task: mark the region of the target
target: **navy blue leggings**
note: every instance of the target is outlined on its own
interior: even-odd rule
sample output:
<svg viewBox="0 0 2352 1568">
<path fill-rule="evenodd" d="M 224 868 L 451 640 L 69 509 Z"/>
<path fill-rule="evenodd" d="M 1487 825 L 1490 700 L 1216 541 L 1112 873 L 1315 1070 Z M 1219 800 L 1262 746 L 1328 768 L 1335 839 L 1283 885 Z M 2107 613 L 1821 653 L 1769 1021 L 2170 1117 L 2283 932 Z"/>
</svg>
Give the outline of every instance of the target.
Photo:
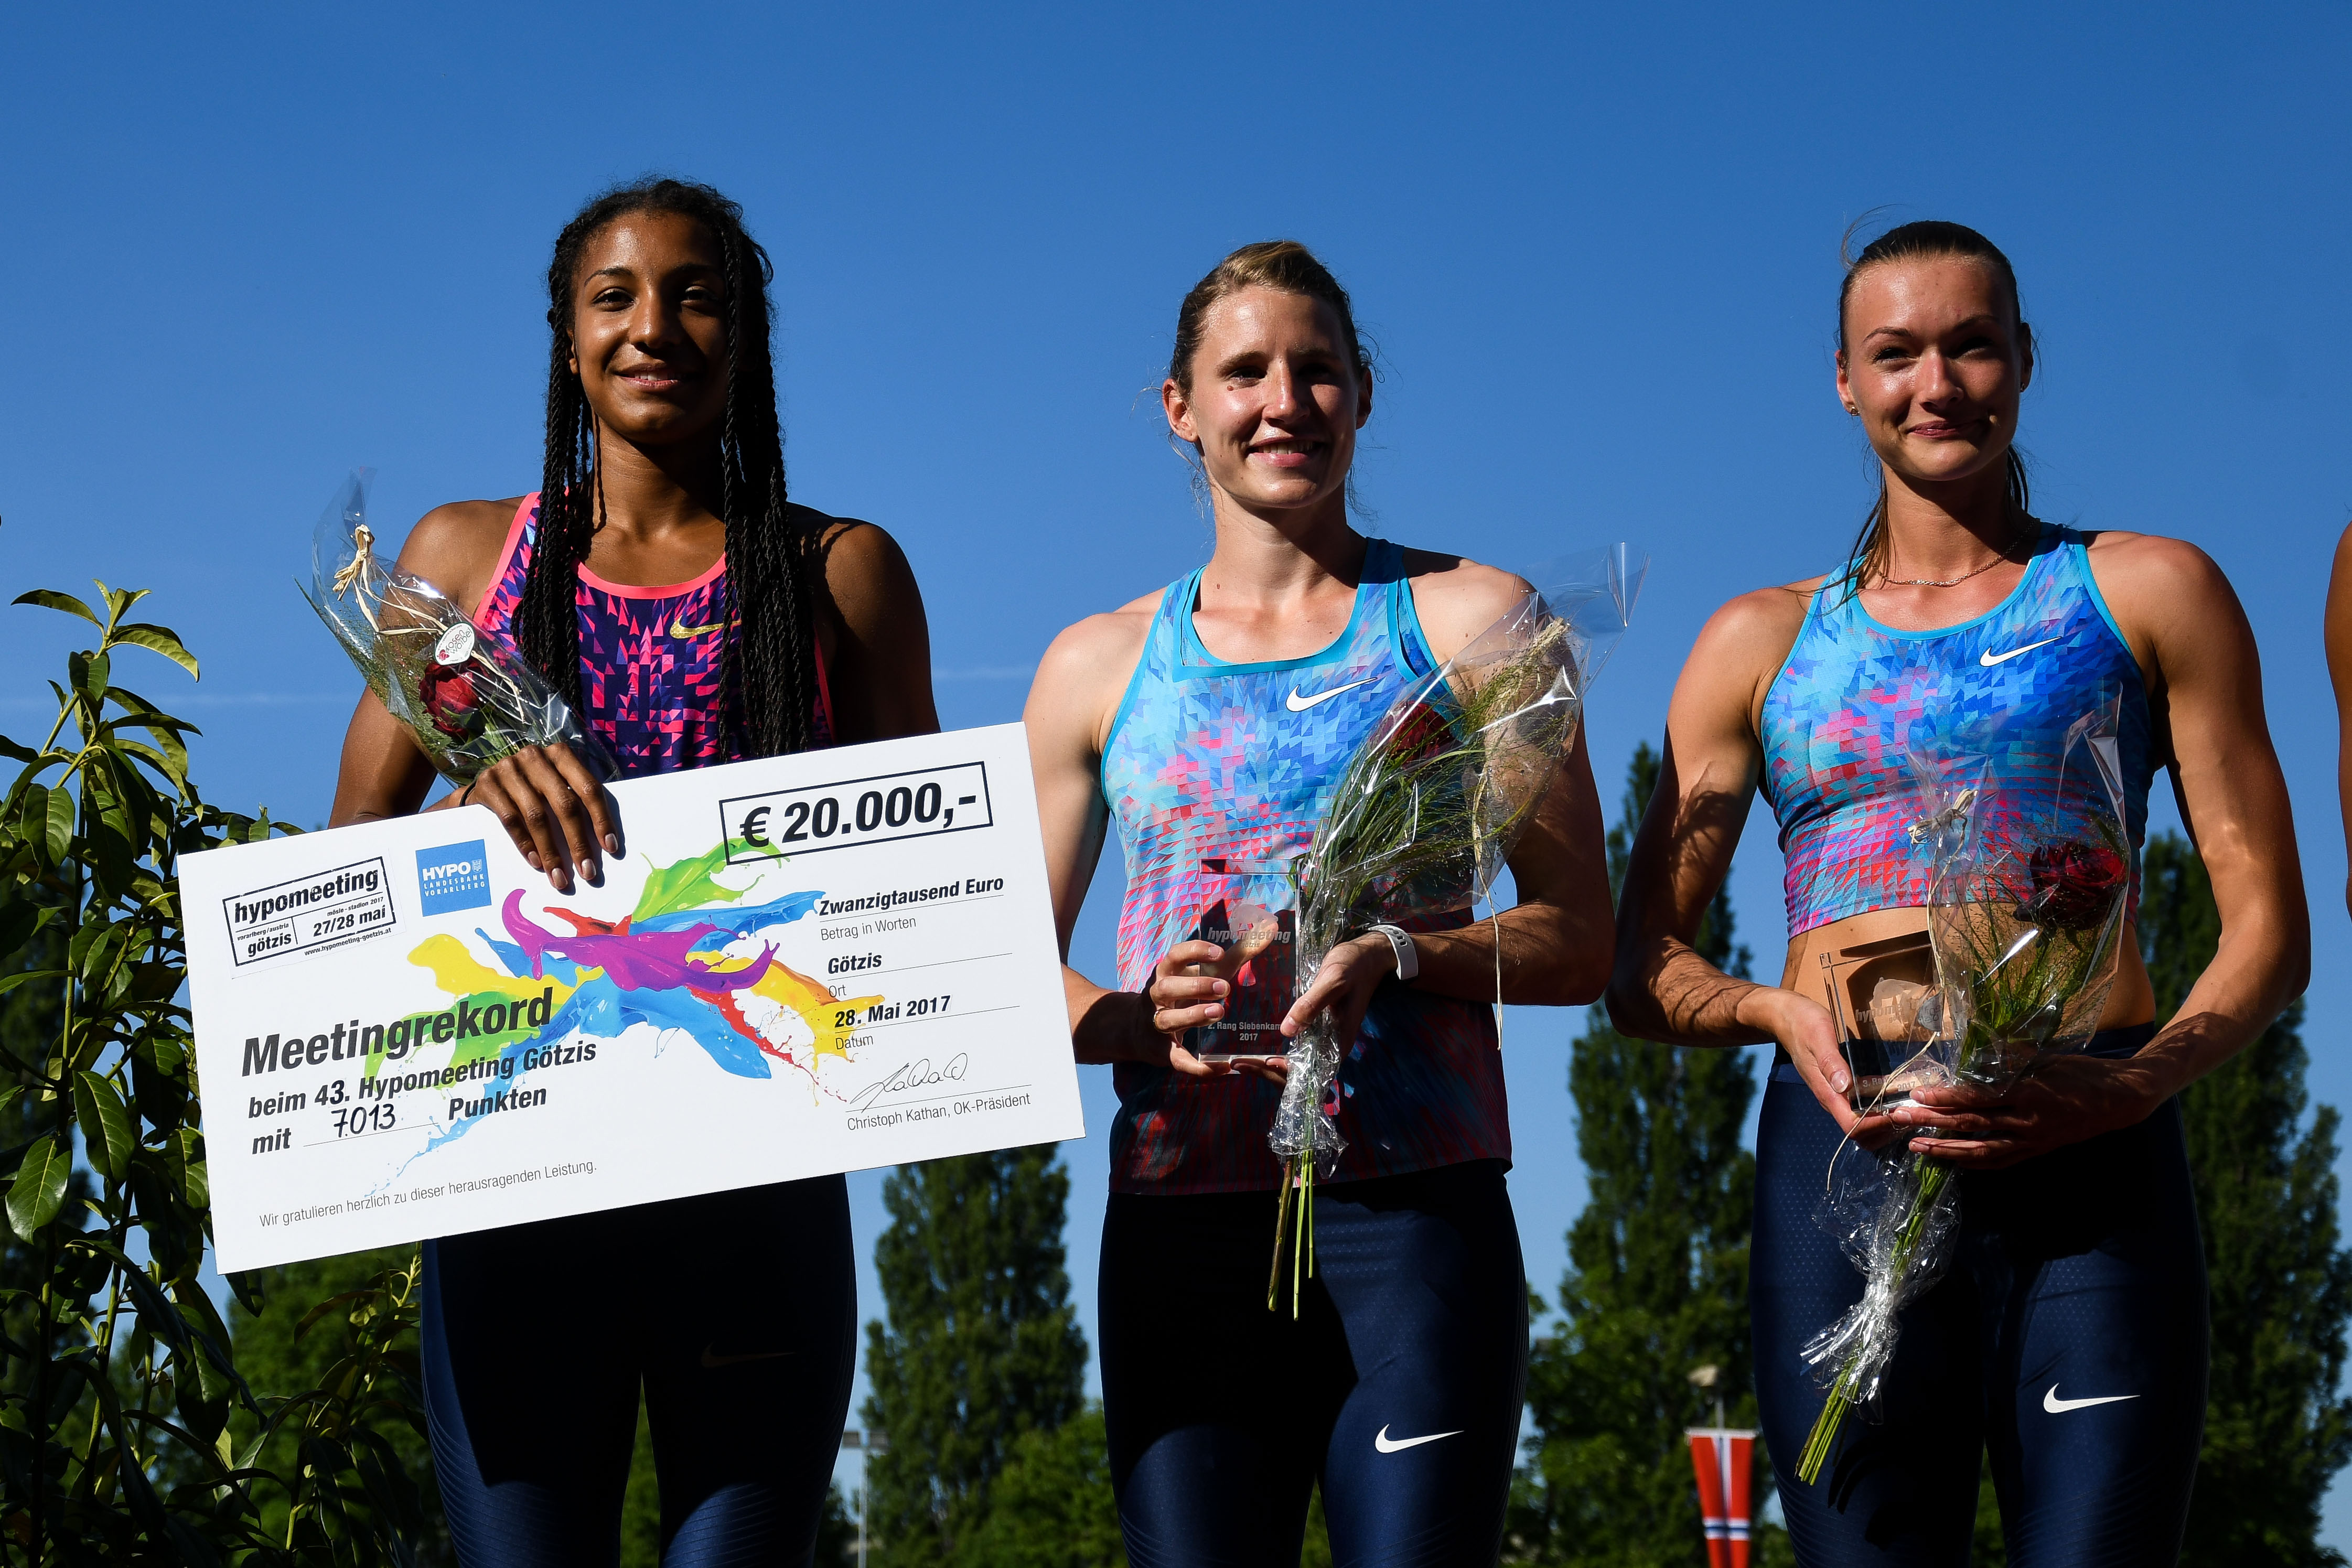
<svg viewBox="0 0 2352 1568">
<path fill-rule="evenodd" d="M 855 1276 L 845 1184 L 835 1175 L 442 1238 L 424 1246 L 423 1369 L 436 1471 L 452 1538 L 463 1568 L 569 1568 L 617 1563 L 622 1505 L 642 1389 L 660 1482 L 663 1560 L 667 1568 L 809 1563 L 849 1399 L 854 1365 Z"/>
<path fill-rule="evenodd" d="M 1528 1300 L 1518 1241 L 1501 1162 L 1480 1162 L 1397 1177 L 1320 1186 L 1316 1193 L 1317 1268 L 1293 1322 L 1286 1278 L 1279 1311 L 1265 1306 L 1277 1194 L 1111 1195 L 1106 1215 L 1100 1273 L 1101 1367 L 1113 1477 L 1127 1551 L 1135 1568 L 1297 1568 L 1311 1489 L 1319 1477 L 1337 1568 L 1491 1568 L 1498 1551 L 1519 1425 L 1527 1363 Z"/>
<path fill-rule="evenodd" d="M 2178 1102 L 2168 1102 L 2145 1121 L 1998 1172 L 1963 1175 L 1959 1242 L 1944 1281 L 1903 1313 L 1901 1340 L 1885 1383 L 1883 1426 L 1848 1420 L 1833 1461 L 1812 1487 L 1799 1481 L 1792 1468 L 1824 1400 L 1798 1348 L 1861 1297 L 1863 1278 L 1817 1221 L 1826 1169 L 1840 1134 L 1785 1060 L 1775 1067 L 1762 1106 L 1750 1294 L 1762 1422 L 1797 1557 L 1808 1568 L 1893 1564 L 1965 1568 L 1984 1456 L 1998 1489 L 2011 1568 L 2137 1568 L 2176 1562 L 2200 1444 L 2208 1368 L 2206 1276 Z M 2095 1037 L 2100 1055 L 2131 1055 L 2153 1035 L 2149 1025 Z"/>
</svg>

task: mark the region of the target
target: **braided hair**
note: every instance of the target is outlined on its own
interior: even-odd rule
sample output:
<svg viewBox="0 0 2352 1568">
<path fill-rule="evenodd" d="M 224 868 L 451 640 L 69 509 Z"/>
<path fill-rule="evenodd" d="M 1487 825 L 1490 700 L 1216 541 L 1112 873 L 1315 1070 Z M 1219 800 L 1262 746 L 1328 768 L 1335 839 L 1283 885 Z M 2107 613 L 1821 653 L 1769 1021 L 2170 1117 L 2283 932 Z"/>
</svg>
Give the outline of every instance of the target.
<svg viewBox="0 0 2352 1568">
<path fill-rule="evenodd" d="M 575 277 L 588 242 L 617 218 L 641 213 L 680 215 L 701 226 L 721 254 L 729 372 L 722 427 L 720 513 L 725 528 L 721 698 L 728 729 L 742 737 L 750 756 L 797 752 L 810 746 L 818 689 L 810 578 L 816 541 L 788 508 L 770 339 L 770 258 L 745 228 L 740 206 L 709 185 L 661 177 L 616 187 L 587 204 L 560 233 L 548 272 L 551 343 L 546 409 L 545 456 L 536 540 L 514 616 L 515 635 L 526 659 L 576 707 L 581 703 L 577 574 L 604 521 L 594 416 L 572 363 Z"/>
</svg>

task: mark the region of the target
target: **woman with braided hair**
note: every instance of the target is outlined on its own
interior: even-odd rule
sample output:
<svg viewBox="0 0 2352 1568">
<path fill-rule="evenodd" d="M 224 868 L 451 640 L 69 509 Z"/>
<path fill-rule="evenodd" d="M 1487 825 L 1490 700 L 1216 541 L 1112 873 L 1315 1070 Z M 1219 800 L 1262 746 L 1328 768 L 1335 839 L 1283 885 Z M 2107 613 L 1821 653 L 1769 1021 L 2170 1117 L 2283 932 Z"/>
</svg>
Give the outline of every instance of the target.
<svg viewBox="0 0 2352 1568">
<path fill-rule="evenodd" d="M 399 563 L 470 607 L 483 631 L 512 639 L 632 776 L 936 730 L 923 605 L 903 554 L 883 531 L 787 500 L 770 349 L 769 264 L 735 204 L 708 186 L 663 178 L 619 187 L 588 205 L 559 236 L 548 277 L 551 336 L 544 478 L 535 495 L 438 507 L 412 531 Z M 658 1466 L 665 1563 L 807 1562 L 851 1390 L 856 1301 L 845 1187 L 835 1175 L 427 1241 L 423 1366 L 436 1469 L 453 1539 L 466 1568 L 613 1563 L 641 1391 Z M 457 802 L 488 805 L 530 864 L 565 892 L 623 851 L 623 823 L 594 776 L 567 747 L 526 750 L 485 772 Z M 332 820 L 338 825 L 417 811 L 434 773 L 405 730 L 369 694 L 347 732 Z M 562 1279 L 593 1289 L 577 1300 L 550 1297 Z"/>
</svg>

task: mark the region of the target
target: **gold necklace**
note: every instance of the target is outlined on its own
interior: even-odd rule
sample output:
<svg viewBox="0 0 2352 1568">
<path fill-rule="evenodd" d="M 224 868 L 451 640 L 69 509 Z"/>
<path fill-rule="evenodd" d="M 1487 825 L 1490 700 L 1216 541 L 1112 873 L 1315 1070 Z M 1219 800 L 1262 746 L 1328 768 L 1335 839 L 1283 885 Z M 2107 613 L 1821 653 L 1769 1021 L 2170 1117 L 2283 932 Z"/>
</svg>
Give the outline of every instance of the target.
<svg viewBox="0 0 2352 1568">
<path fill-rule="evenodd" d="M 1895 579 L 1882 574 L 1881 587 L 1902 585 L 1943 588 L 1958 585 L 2008 562 L 2010 551 L 2014 550 L 2021 538 L 2022 528 L 1992 560 L 1974 570 L 1949 580 L 1913 579 Z"/>
</svg>

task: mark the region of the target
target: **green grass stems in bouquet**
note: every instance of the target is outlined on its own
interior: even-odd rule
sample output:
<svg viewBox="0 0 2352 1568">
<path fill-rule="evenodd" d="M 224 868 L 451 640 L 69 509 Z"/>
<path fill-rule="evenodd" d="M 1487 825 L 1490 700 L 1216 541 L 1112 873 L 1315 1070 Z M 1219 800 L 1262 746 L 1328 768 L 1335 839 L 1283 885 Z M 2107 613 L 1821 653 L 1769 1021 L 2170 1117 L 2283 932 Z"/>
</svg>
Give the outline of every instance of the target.
<svg viewBox="0 0 2352 1568">
<path fill-rule="evenodd" d="M 313 581 L 304 595 L 384 707 L 409 730 L 437 772 L 461 789 L 489 766 L 526 746 L 569 743 L 602 780 L 618 772 L 604 747 L 579 723 L 570 706 L 508 643 L 479 631 L 462 607 L 425 579 L 398 570 L 377 554 L 366 514 L 367 473 L 362 469 L 344 480 L 313 532 Z"/>
<path fill-rule="evenodd" d="M 1933 863 L 1928 922 L 1937 984 L 1920 1009 L 1931 1040 L 1903 1075 L 1907 1083 L 1969 1084 L 2001 1091 L 2056 1055 L 2081 1049 L 2097 1029 L 2116 973 L 2136 852 L 2126 833 L 2116 706 L 2105 702 L 2070 726 L 2054 782 L 2004 788 L 1995 775 L 1999 737 L 1956 752 L 1912 754 L 1925 808 L 1909 831 Z M 1825 1216 L 1866 1280 L 1863 1300 L 1803 1347 L 1828 1395 L 1797 1466 L 1800 1479 L 1813 1484 L 1832 1455 L 1849 1409 L 1874 1415 L 1900 1331 L 1900 1311 L 1940 1279 L 1958 1222 L 1960 1195 L 1953 1169 L 1898 1145 L 1864 1160 L 1861 1171 L 1834 1183 Z"/>
<path fill-rule="evenodd" d="M 1444 667 L 1402 690 L 1345 767 L 1307 851 L 1296 861 L 1297 983 L 1307 986 L 1334 947 L 1374 926 L 1442 914 L 1488 898 L 1508 856 L 1576 742 L 1586 691 L 1623 632 L 1648 562 L 1621 543 L 1537 569 L 1527 579 L 1538 584 Z M 1337 1072 L 1343 1049 L 1327 1013 L 1309 1022 L 1287 1050 L 1288 1073 L 1269 1142 L 1286 1166 L 1277 1211 L 1269 1309 L 1277 1307 L 1287 1247 L 1294 1316 L 1302 1279 L 1313 1271 L 1313 1184 L 1331 1174 L 1346 1144 L 1337 1121 Z"/>
</svg>

